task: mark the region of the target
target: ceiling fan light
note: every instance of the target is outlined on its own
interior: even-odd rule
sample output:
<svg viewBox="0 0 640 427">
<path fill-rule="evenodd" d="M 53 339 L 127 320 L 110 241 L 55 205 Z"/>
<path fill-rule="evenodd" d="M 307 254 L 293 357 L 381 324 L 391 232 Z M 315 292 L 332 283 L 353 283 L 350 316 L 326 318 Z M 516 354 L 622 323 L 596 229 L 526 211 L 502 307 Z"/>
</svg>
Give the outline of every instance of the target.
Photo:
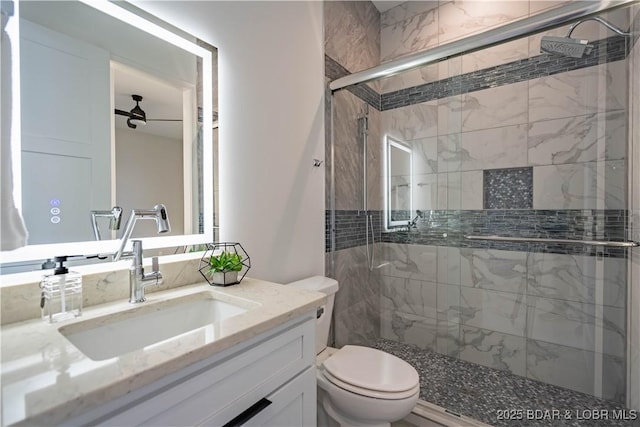
<svg viewBox="0 0 640 427">
<path fill-rule="evenodd" d="M 144 117 L 140 118 L 138 118 L 132 117 L 128 119 L 128 122 L 135 125 L 146 125 L 146 120 Z"/>
</svg>

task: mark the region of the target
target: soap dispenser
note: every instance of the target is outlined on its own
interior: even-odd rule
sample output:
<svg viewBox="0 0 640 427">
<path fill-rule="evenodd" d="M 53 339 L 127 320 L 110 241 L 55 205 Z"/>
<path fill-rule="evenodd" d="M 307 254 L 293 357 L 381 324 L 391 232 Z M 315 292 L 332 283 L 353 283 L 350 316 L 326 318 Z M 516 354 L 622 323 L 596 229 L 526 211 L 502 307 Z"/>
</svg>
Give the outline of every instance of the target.
<svg viewBox="0 0 640 427">
<path fill-rule="evenodd" d="M 52 323 L 80 316 L 82 312 L 82 277 L 78 272 L 69 271 L 64 264 L 67 260 L 68 256 L 54 257 L 54 261 L 59 264 L 54 270 L 54 274 L 44 276 L 41 283 L 42 292 L 40 305 L 42 310 L 42 319 Z"/>
</svg>

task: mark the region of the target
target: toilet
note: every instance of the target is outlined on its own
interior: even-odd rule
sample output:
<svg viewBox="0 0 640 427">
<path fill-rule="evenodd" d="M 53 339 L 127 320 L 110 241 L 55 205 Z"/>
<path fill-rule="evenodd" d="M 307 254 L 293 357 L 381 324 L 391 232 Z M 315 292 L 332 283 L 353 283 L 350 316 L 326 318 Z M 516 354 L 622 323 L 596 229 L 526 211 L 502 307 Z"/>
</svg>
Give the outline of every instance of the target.
<svg viewBox="0 0 640 427">
<path fill-rule="evenodd" d="M 328 347 L 329 330 L 335 295 L 339 287 L 336 280 L 319 275 L 288 284 L 295 287 L 323 293 L 327 295 L 327 304 L 318 311 L 316 331 L 316 357 L 318 393 L 318 426 L 363 427 L 388 427 L 392 422 L 403 418 L 411 412 L 419 397 L 420 386 L 418 373 L 412 366 L 395 356 L 379 350 L 363 346 L 347 345 L 340 349 Z"/>
</svg>

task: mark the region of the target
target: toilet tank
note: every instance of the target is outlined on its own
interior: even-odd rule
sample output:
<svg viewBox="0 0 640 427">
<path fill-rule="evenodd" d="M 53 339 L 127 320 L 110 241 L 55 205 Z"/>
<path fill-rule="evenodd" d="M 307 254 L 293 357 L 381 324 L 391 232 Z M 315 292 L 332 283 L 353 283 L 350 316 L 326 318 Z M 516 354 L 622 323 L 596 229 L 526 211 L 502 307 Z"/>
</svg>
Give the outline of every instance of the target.
<svg viewBox="0 0 640 427">
<path fill-rule="evenodd" d="M 339 288 L 338 282 L 331 278 L 320 276 L 314 276 L 288 284 L 300 289 L 304 289 L 323 293 L 327 295 L 327 301 L 325 305 L 319 308 L 316 324 L 316 354 L 318 354 L 327 347 L 329 336 L 330 323 L 331 323 L 335 294 Z"/>
</svg>

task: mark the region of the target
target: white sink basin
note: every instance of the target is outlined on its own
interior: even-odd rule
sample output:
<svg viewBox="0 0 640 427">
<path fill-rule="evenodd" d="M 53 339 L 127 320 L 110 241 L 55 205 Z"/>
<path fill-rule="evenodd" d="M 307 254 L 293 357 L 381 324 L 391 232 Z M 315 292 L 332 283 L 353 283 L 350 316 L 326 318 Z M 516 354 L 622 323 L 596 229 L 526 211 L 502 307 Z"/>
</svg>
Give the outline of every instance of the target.
<svg viewBox="0 0 640 427">
<path fill-rule="evenodd" d="M 215 339 L 216 327 L 224 320 L 246 312 L 259 304 L 243 301 L 233 303 L 216 299 L 212 293 L 207 291 L 157 303 L 144 303 L 133 309 L 75 323 L 60 328 L 59 332 L 88 357 L 97 361 L 120 356 L 138 350 L 167 343 L 178 338 L 208 342 Z"/>
</svg>

